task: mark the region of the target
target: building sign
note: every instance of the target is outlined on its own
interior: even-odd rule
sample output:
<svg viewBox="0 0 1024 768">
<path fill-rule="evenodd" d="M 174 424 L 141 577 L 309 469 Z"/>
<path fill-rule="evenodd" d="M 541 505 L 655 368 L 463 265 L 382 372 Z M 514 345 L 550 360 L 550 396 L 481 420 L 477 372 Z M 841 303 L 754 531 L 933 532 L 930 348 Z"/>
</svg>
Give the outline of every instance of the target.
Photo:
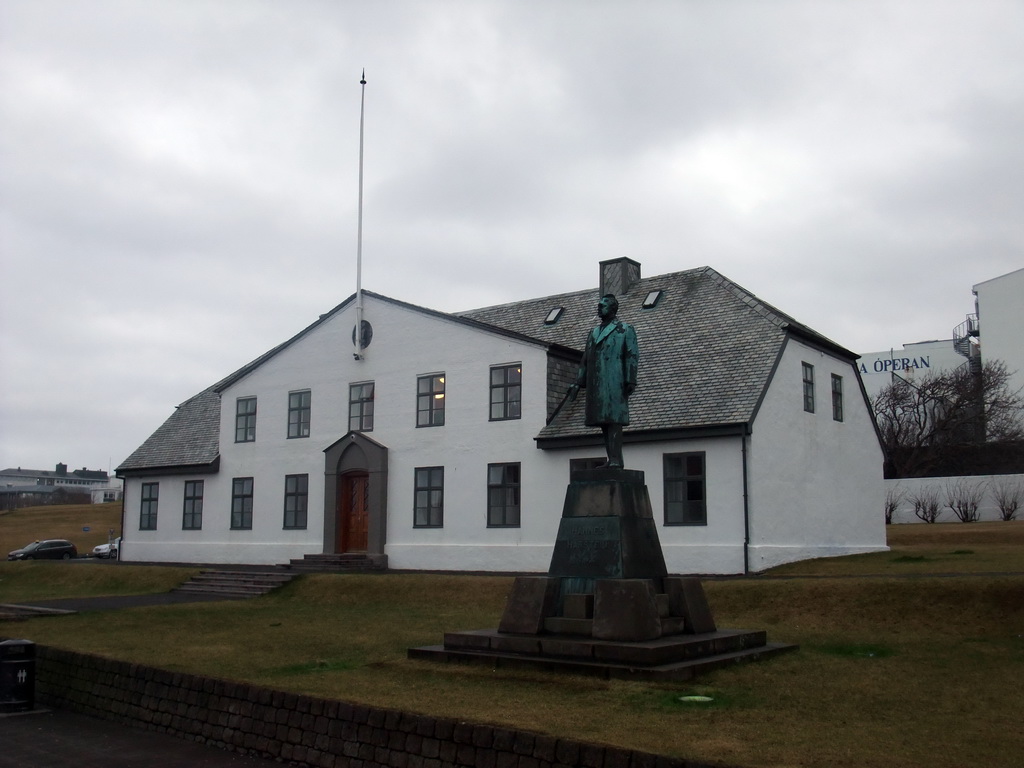
<svg viewBox="0 0 1024 768">
<path fill-rule="evenodd" d="M 862 375 L 874 373 L 879 374 L 920 369 L 927 369 L 931 367 L 930 356 L 921 356 L 919 357 L 885 358 L 879 358 L 874 361 L 870 369 L 864 361 L 859 364 L 859 368 Z"/>
</svg>

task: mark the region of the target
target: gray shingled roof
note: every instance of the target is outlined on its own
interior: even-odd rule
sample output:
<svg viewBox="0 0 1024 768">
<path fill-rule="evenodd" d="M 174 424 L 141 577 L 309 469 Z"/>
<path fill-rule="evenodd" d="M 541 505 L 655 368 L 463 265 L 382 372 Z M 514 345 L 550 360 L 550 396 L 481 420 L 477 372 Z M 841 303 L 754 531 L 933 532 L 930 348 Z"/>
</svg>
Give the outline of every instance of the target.
<svg viewBox="0 0 1024 768">
<path fill-rule="evenodd" d="M 852 359 L 856 356 L 765 303 L 707 266 L 701 268 L 641 279 L 619 298 L 619 318 L 635 326 L 640 348 L 638 388 L 630 400 L 630 425 L 625 432 L 682 430 L 751 423 L 788 331 Z M 499 326 L 581 351 L 589 331 L 596 323 L 597 288 L 459 313 L 464 317 Z M 597 431 L 582 424 L 582 396 L 539 434 L 540 439 L 592 435 Z M 650 290 L 664 291 L 655 308 L 644 309 L 641 305 Z M 564 306 L 564 313 L 554 325 L 543 324 L 551 308 Z"/>
<path fill-rule="evenodd" d="M 116 474 L 133 471 L 209 465 L 216 461 L 219 455 L 220 397 L 212 387 L 183 402 L 162 425 L 116 469 Z"/>
<path fill-rule="evenodd" d="M 856 356 L 755 297 L 708 267 L 641 279 L 620 300 L 619 317 L 635 326 L 640 347 L 638 386 L 630 402 L 631 422 L 626 433 L 732 426 L 751 422 L 788 332 L 793 333 L 853 360 Z M 116 473 L 210 465 L 218 459 L 221 403 L 219 392 L 281 351 L 353 301 L 351 296 L 304 330 L 180 405 L 164 424 L 119 466 Z M 533 341 L 580 351 L 596 321 L 597 288 L 451 314 L 439 312 L 367 292 L 374 297 L 436 316 Z M 538 435 L 541 439 L 591 436 L 596 431 L 583 425 L 581 397 Z M 656 307 L 643 310 L 641 302 L 652 289 L 664 292 Z M 556 324 L 545 325 L 544 320 L 552 308 L 560 306 L 565 310 Z"/>
</svg>

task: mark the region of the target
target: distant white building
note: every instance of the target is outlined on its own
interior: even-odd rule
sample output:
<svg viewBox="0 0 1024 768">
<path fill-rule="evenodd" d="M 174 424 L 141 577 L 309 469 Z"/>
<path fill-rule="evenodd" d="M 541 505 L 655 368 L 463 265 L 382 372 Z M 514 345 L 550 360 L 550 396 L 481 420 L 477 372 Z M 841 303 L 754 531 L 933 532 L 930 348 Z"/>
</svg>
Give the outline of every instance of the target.
<svg viewBox="0 0 1024 768">
<path fill-rule="evenodd" d="M 976 312 L 968 315 L 953 331 L 949 339 L 904 344 L 902 348 L 862 354 L 857 366 L 869 396 L 873 397 L 896 376 L 912 381 L 929 373 L 939 373 L 970 364 L 979 369 L 985 361 L 1002 360 L 1013 374 L 1010 385 L 1015 390 L 1024 387 L 1024 268 L 973 286 Z"/>
<path fill-rule="evenodd" d="M 894 375 L 912 381 L 929 373 L 939 373 L 946 370 L 954 369 L 966 363 L 965 358 L 955 350 L 953 338 L 943 340 L 936 340 L 905 344 L 902 348 L 864 354 L 858 361 L 858 367 L 869 397 L 873 397 L 884 387 L 892 383 Z"/>
<path fill-rule="evenodd" d="M 546 425 L 573 378 L 586 337 L 595 323 L 598 296 L 611 292 L 620 298 L 619 317 L 635 326 L 640 346 L 639 385 L 630 402 L 631 422 L 625 431 L 625 466 L 644 471 L 668 568 L 675 573 L 742 573 L 805 558 L 883 550 L 885 545 L 881 448 L 853 353 L 780 312 L 708 267 L 644 278 L 636 261 L 618 258 L 600 264 L 600 287 L 452 315 L 363 291 L 365 349 L 355 357 L 356 301 L 351 297 L 292 338 L 182 404 L 116 471 L 125 481 L 122 559 L 135 561 L 275 564 L 318 553 L 362 553 L 393 568 L 543 573 L 549 564 L 570 471 L 604 458 L 600 431 L 583 425 L 581 397 Z"/>
<path fill-rule="evenodd" d="M 116 478 L 112 478 L 106 487 L 94 488 L 90 490 L 92 503 L 107 503 L 116 502 L 122 500 L 123 494 L 123 489 L 121 481 Z"/>
<path fill-rule="evenodd" d="M 59 488 L 71 493 L 88 493 L 93 503 L 121 500 L 121 481 L 116 478 L 111 478 L 106 471 L 82 469 L 69 471 L 66 464 L 58 463 L 53 471 L 47 470 L 25 469 L 19 467 L 0 470 L 0 494 L 7 506 L 18 501 L 43 501 Z"/>
<path fill-rule="evenodd" d="M 1002 360 L 1013 374 L 1010 385 L 1014 390 L 1024 388 L 1024 268 L 974 285 L 973 290 L 976 300 L 977 337 L 981 360 Z"/>
</svg>

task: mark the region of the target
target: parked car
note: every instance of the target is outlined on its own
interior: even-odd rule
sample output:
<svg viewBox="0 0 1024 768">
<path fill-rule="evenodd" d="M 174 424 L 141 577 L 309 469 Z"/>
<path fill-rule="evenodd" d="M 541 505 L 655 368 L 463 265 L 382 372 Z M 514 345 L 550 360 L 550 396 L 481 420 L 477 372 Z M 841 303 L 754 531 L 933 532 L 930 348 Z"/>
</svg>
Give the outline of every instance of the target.
<svg viewBox="0 0 1024 768">
<path fill-rule="evenodd" d="M 118 537 L 109 543 L 98 545 L 92 549 L 92 556 L 99 558 L 117 559 L 121 541 L 121 537 Z"/>
<path fill-rule="evenodd" d="M 77 558 L 78 554 L 77 549 L 74 544 L 67 540 L 61 540 L 54 539 L 33 542 L 20 549 L 14 550 L 8 553 L 7 560 L 66 559 Z"/>
</svg>

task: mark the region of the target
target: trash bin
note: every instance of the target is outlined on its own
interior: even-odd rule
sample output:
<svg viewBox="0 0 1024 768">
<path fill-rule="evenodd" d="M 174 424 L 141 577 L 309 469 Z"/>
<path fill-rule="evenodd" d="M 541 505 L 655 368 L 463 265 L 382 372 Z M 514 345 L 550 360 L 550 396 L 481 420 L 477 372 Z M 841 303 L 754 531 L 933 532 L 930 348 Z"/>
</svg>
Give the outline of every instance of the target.
<svg viewBox="0 0 1024 768">
<path fill-rule="evenodd" d="M 34 707 L 35 669 L 35 643 L 21 639 L 10 639 L 0 643 L 0 713 L 31 711 Z"/>
</svg>

